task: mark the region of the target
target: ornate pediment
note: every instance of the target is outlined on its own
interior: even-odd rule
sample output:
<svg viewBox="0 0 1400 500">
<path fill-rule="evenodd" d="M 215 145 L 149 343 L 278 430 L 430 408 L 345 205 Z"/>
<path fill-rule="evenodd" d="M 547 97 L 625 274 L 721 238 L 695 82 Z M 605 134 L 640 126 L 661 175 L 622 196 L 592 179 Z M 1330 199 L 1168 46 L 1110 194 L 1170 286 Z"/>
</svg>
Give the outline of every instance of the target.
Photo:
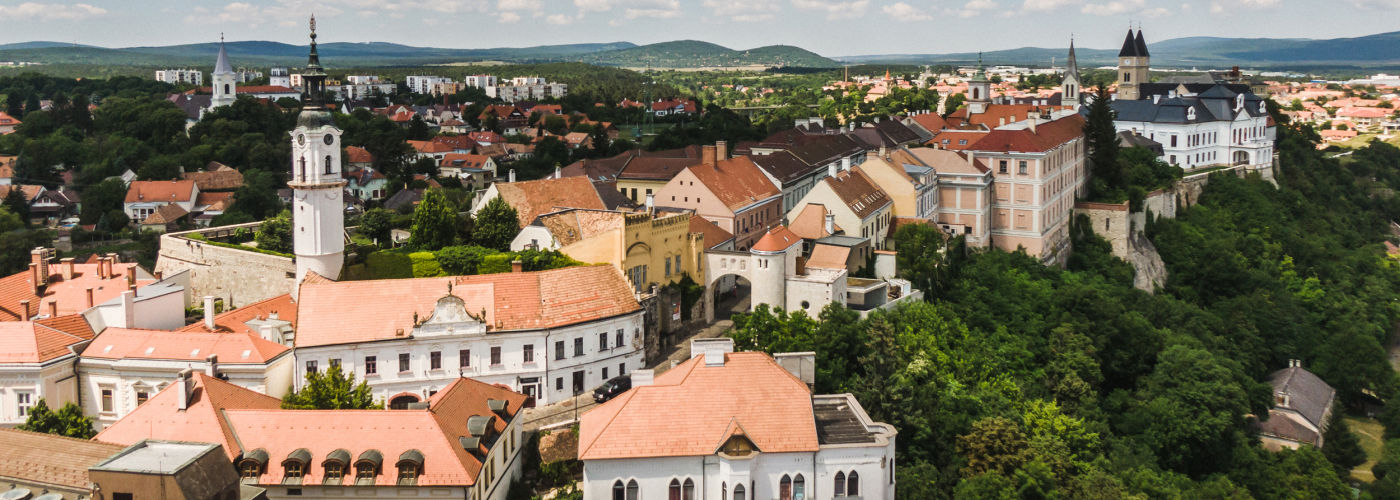
<svg viewBox="0 0 1400 500">
<path fill-rule="evenodd" d="M 486 325 L 484 318 L 485 310 L 481 311 L 481 317 L 468 311 L 464 300 L 450 293 L 437 300 L 435 305 L 432 314 L 416 326 L 417 335 L 434 335 L 480 333 L 485 333 Z"/>
</svg>

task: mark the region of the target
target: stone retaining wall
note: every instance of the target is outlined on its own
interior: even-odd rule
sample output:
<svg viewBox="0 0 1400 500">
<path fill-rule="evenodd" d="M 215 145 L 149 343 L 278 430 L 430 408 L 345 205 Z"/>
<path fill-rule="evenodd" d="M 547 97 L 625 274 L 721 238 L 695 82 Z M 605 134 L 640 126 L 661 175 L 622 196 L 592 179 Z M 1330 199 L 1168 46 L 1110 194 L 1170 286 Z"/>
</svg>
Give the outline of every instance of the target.
<svg viewBox="0 0 1400 500">
<path fill-rule="evenodd" d="M 228 307 L 238 307 L 291 292 L 295 279 L 296 268 L 292 258 L 214 245 L 187 237 L 193 234 L 202 234 L 212 237 L 222 236 L 244 226 L 255 230 L 259 222 L 165 234 L 161 236 L 156 270 L 168 276 L 186 270 L 191 271 L 191 292 L 195 299 L 207 295 L 223 298 Z"/>
</svg>

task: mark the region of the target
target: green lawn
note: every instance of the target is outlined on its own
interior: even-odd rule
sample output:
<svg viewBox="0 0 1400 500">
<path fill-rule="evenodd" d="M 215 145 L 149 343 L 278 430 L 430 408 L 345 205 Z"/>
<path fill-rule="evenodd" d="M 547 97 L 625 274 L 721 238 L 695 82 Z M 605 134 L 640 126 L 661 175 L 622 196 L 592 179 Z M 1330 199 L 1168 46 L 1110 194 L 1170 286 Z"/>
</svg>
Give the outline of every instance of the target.
<svg viewBox="0 0 1400 500">
<path fill-rule="evenodd" d="M 1383 439 L 1383 426 L 1376 420 L 1372 418 L 1360 418 L 1348 416 L 1343 418 L 1353 433 L 1358 437 L 1360 444 L 1367 456 L 1367 462 L 1352 470 L 1351 476 L 1356 479 L 1367 482 L 1375 480 L 1370 470 L 1377 462 L 1382 455 Z"/>
</svg>

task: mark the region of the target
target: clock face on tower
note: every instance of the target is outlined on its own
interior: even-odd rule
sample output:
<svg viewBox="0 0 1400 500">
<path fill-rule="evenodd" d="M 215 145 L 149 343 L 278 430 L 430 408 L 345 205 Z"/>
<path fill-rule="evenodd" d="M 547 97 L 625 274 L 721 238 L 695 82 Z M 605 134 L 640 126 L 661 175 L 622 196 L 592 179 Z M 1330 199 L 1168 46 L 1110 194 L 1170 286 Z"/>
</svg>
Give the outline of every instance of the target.
<svg viewBox="0 0 1400 500">
<path fill-rule="evenodd" d="M 334 138 L 333 136 L 328 134 L 324 136 L 324 143 L 327 145 L 332 145 L 334 142 Z"/>
<path fill-rule="evenodd" d="M 305 135 L 303 134 L 299 134 L 296 139 L 299 145 L 304 145 L 306 140 Z"/>
</svg>

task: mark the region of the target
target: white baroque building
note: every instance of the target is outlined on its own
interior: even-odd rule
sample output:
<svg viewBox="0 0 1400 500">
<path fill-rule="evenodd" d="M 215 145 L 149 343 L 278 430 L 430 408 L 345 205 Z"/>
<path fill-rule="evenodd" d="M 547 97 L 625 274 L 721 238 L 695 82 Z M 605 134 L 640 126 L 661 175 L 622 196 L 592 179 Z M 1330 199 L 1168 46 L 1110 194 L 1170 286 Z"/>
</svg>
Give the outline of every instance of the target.
<svg viewBox="0 0 1400 500">
<path fill-rule="evenodd" d="M 813 395 L 810 388 L 814 371 L 814 353 L 779 354 L 773 357 L 761 352 L 732 353 L 732 339 L 708 339 L 692 343 L 692 358 L 649 381 L 650 370 L 633 374 L 633 388 L 583 415 L 580 428 L 579 457 L 584 463 L 584 500 L 632 500 L 658 498 L 709 500 L 776 500 L 895 499 L 895 429 L 890 425 L 872 421 L 852 395 Z"/>
<path fill-rule="evenodd" d="M 502 385 L 534 398 L 539 405 L 553 403 L 590 390 L 608 380 L 644 367 L 643 312 L 626 280 L 612 266 L 594 265 L 535 272 L 517 272 L 473 276 L 338 282 L 310 278 L 300 286 L 296 348 L 298 386 L 304 383 L 305 373 L 338 366 L 369 384 L 377 398 L 396 408 L 426 400 L 460 376 Z"/>
</svg>

